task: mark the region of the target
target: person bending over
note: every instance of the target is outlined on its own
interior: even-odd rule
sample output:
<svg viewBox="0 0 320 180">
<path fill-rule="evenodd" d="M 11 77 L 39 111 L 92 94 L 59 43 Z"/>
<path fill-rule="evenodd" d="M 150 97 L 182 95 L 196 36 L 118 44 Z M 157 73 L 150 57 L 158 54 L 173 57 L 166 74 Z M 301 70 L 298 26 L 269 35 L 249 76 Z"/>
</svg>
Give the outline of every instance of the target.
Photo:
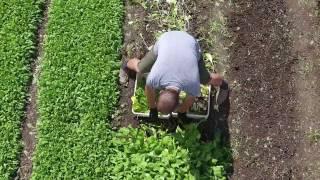
<svg viewBox="0 0 320 180">
<path fill-rule="evenodd" d="M 228 94 L 228 84 L 223 80 L 222 76 L 216 73 L 209 73 L 205 67 L 199 44 L 195 38 L 186 32 L 178 31 L 172 31 L 162 34 L 151 50 L 146 55 L 142 60 L 135 58 L 129 60 L 126 64 L 127 68 L 138 73 L 149 73 L 146 81 L 145 92 L 150 110 L 150 120 L 157 120 L 159 111 L 163 114 L 170 114 L 176 110 L 178 113 L 178 117 L 182 120 L 186 120 L 186 114 L 192 105 L 196 97 L 200 95 L 200 84 L 210 84 L 214 87 L 220 87 L 219 101 L 218 104 L 221 104 L 226 98 Z M 183 103 L 179 104 L 179 93 L 182 91 L 186 92 L 187 96 Z M 157 101 L 156 97 L 156 89 L 161 90 Z"/>
</svg>

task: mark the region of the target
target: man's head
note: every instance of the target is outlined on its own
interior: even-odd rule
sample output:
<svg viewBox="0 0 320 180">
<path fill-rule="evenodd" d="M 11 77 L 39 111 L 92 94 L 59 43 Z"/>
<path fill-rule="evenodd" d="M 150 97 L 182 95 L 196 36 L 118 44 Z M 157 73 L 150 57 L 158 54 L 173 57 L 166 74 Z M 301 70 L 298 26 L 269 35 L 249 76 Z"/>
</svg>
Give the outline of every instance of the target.
<svg viewBox="0 0 320 180">
<path fill-rule="evenodd" d="M 216 73 L 213 73 L 209 76 L 211 76 L 210 84 L 216 87 L 217 87 L 221 86 L 223 81 L 223 77 L 220 75 Z"/>
<path fill-rule="evenodd" d="M 163 114 L 168 114 L 174 111 L 177 105 L 178 105 L 178 101 L 179 93 L 176 91 L 172 89 L 165 89 L 160 92 L 159 98 L 157 103 L 157 107 L 158 111 L 162 113 Z"/>
</svg>

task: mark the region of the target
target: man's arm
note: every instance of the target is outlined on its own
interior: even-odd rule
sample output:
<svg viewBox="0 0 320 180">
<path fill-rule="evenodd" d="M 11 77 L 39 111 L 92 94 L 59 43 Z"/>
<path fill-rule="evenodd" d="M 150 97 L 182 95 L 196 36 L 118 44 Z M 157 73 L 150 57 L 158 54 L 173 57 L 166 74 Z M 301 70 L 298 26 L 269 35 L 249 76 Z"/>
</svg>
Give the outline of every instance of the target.
<svg viewBox="0 0 320 180">
<path fill-rule="evenodd" d="M 182 104 L 180 105 L 179 106 L 177 111 L 179 112 L 177 113 L 186 113 L 191 107 L 195 99 L 195 97 L 188 95 L 187 96 Z"/>
<path fill-rule="evenodd" d="M 156 108 L 156 93 L 155 89 L 148 85 L 146 85 L 145 88 L 145 95 L 146 95 L 149 108 L 152 109 Z"/>
<path fill-rule="evenodd" d="M 137 58 L 130 59 L 127 63 L 127 67 L 132 70 L 138 73 L 146 73 L 150 72 L 151 69 L 157 58 L 158 51 L 157 45 L 158 47 L 157 42 L 156 44 L 141 60 Z"/>
</svg>

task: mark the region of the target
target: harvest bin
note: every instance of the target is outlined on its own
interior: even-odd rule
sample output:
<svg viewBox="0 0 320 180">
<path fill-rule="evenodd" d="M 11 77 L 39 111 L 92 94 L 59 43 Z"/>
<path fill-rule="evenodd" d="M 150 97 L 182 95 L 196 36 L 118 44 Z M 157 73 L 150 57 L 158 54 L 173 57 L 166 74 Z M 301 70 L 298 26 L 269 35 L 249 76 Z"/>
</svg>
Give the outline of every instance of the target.
<svg viewBox="0 0 320 180">
<path fill-rule="evenodd" d="M 134 94 L 131 99 L 132 101 L 132 110 L 133 114 L 139 117 L 148 117 L 149 115 L 149 109 L 147 105 L 147 100 L 145 95 L 144 94 L 144 88 L 146 80 L 147 74 L 142 74 L 144 75 L 137 75 L 135 83 L 134 92 Z M 211 86 L 205 86 L 201 85 L 201 96 L 196 98 L 195 102 L 188 113 L 187 112 L 187 117 L 195 119 L 207 119 L 209 115 L 210 105 L 210 100 Z M 181 91 L 179 101 L 181 103 L 186 95 L 186 93 Z M 165 115 L 159 114 L 159 118 L 164 119 L 169 119 L 170 115 Z M 173 117 L 177 117 L 177 113 L 173 112 L 172 115 Z"/>
</svg>

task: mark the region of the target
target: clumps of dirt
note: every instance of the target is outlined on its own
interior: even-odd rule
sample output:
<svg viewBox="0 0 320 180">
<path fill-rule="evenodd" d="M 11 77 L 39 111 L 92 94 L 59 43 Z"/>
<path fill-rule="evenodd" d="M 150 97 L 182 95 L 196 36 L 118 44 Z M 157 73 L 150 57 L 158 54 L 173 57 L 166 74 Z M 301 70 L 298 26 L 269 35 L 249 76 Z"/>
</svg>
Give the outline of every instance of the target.
<svg viewBox="0 0 320 180">
<path fill-rule="evenodd" d="M 132 2 L 130 0 L 125 2 L 125 13 L 124 30 L 124 44 L 122 50 L 122 64 L 126 63 L 130 58 L 142 58 L 147 51 L 148 47 L 147 42 L 150 43 L 151 36 L 146 30 L 146 24 L 145 20 L 146 12 L 144 8 L 140 4 Z M 134 116 L 131 111 L 132 107 L 131 98 L 133 94 L 134 90 L 135 79 L 129 78 L 128 82 L 120 85 L 120 97 L 119 104 L 120 108 L 114 114 L 112 123 L 114 127 L 126 127 L 128 126 L 137 127 L 139 124 L 138 118 Z"/>
<path fill-rule="evenodd" d="M 293 39 L 293 47 L 292 52 L 298 61 L 298 65 L 294 68 L 297 73 L 294 83 L 296 84 L 297 90 L 297 103 L 296 107 L 297 117 L 300 121 L 299 128 L 300 136 L 298 137 L 300 142 L 297 146 L 298 148 L 295 158 L 297 166 L 299 167 L 298 171 L 294 172 L 295 177 L 302 179 L 320 179 L 320 144 L 314 137 L 318 136 L 320 128 L 319 115 L 320 117 L 320 50 L 320 45 L 319 41 L 320 36 L 320 32 L 317 2 L 313 1 L 309 1 L 302 4 L 296 1 L 291 1 L 287 0 L 287 4 L 290 12 L 288 17 L 293 27 L 291 31 Z"/>
<path fill-rule="evenodd" d="M 32 172 L 32 156 L 35 149 L 36 141 L 36 135 L 37 111 L 37 102 L 36 104 L 38 86 L 37 88 L 37 79 L 39 75 L 39 67 L 40 61 L 43 56 L 43 45 L 46 26 L 48 19 L 48 9 L 50 4 L 50 0 L 46 0 L 41 8 L 42 11 L 41 15 L 41 19 L 38 25 L 36 38 L 36 50 L 32 58 L 31 64 L 31 68 L 32 78 L 30 78 L 27 103 L 25 108 L 26 116 L 22 124 L 22 138 L 23 148 L 20 159 L 20 163 L 19 168 L 14 179 L 19 179 L 23 180 L 26 179 L 30 179 Z"/>
<path fill-rule="evenodd" d="M 303 93 L 302 90 L 308 89 L 304 82 L 301 88 L 300 74 L 297 67 L 308 62 L 301 59 L 301 52 L 297 51 L 296 47 L 309 47 L 307 41 L 298 42 L 294 37 L 301 37 L 306 31 L 295 33 L 293 29 L 304 24 L 299 23 L 295 24 L 292 18 L 292 8 L 287 4 L 293 1 L 274 0 L 270 1 L 257 0 L 243 1 L 234 1 L 234 12 L 229 15 L 229 28 L 233 33 L 234 41 L 230 50 L 231 56 L 229 63 L 230 67 L 227 70 L 227 76 L 232 84 L 233 89 L 230 114 L 231 140 L 234 151 L 234 173 L 231 179 L 302 179 L 305 169 L 301 168 L 301 161 L 296 161 L 300 155 L 301 148 L 300 144 L 304 144 L 303 133 L 301 126 L 301 111 L 296 110 L 300 108 L 311 111 L 314 117 L 318 117 L 320 111 L 315 108 L 309 109 L 310 103 L 302 103 L 308 96 L 313 99 L 320 95 L 318 91 Z M 318 74 L 309 80 L 307 84 L 314 82 L 312 89 L 319 86 L 315 81 L 319 76 Z M 306 17 L 302 16 L 301 22 L 306 21 Z M 308 54 L 309 48 L 302 50 Z"/>
</svg>

